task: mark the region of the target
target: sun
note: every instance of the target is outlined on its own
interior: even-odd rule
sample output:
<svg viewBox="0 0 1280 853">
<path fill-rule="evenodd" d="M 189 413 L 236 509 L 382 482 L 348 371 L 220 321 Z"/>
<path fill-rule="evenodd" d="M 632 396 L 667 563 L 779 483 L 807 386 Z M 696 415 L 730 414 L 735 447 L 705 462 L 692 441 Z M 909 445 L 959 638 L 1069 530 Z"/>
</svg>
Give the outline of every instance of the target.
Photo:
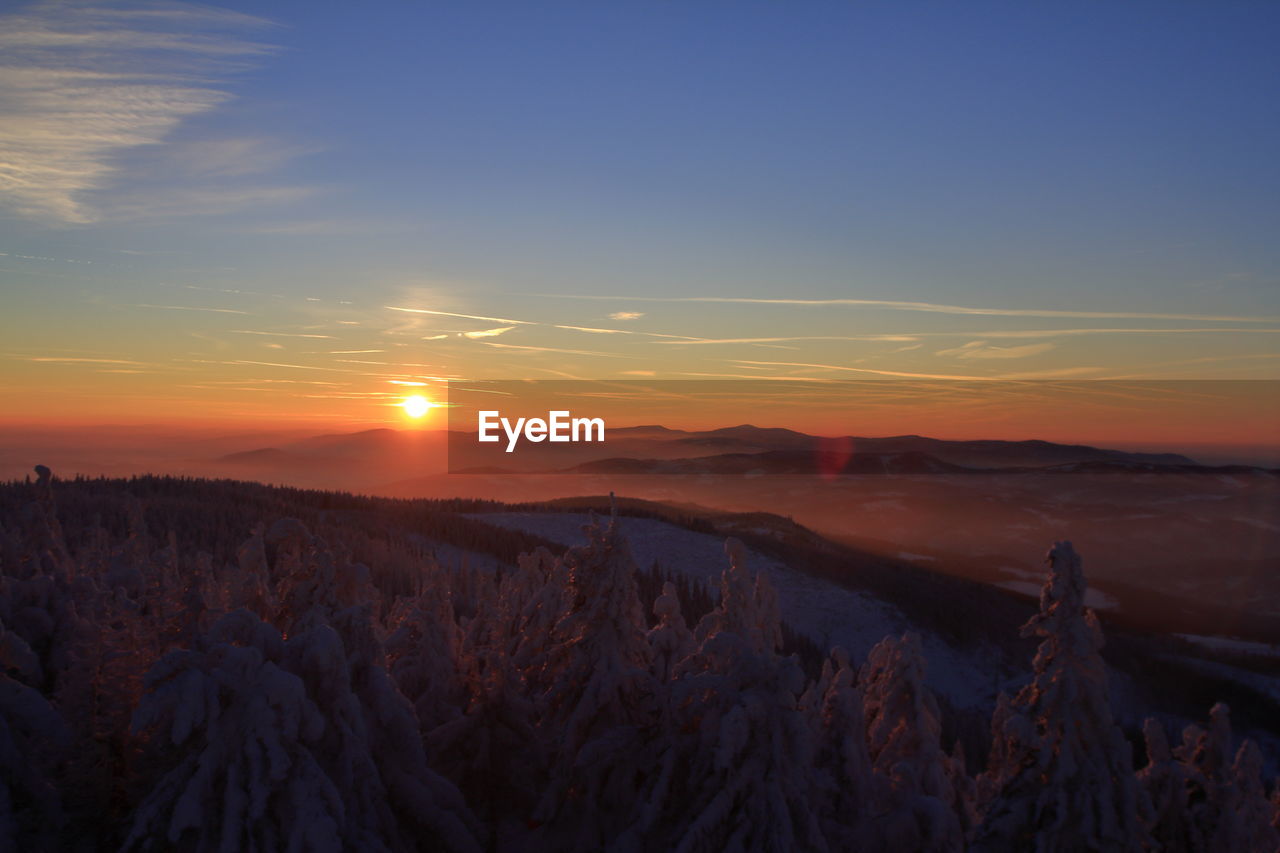
<svg viewBox="0 0 1280 853">
<path fill-rule="evenodd" d="M 423 416 L 436 405 L 421 395 L 411 395 L 404 398 L 400 405 L 405 411 L 408 416 L 415 419 Z"/>
</svg>

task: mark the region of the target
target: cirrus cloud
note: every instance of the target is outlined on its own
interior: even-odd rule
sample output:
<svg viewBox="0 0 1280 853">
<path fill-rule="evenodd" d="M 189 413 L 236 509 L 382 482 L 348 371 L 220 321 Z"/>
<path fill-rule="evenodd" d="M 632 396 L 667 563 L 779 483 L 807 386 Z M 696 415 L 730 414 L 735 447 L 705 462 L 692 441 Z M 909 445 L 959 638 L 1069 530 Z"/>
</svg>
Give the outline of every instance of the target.
<svg viewBox="0 0 1280 853">
<path fill-rule="evenodd" d="M 169 4 L 121 9 L 92 4 L 40 2 L 0 17 L 0 125 L 0 203 L 20 216 L 63 224 L 85 224 L 101 219 L 104 212 L 87 196 L 110 185 L 119 174 L 118 158 L 125 152 L 163 142 L 186 120 L 214 109 L 232 97 L 218 82 L 273 50 L 270 46 L 245 39 L 243 34 L 269 26 L 267 21 L 249 15 L 183 4 Z"/>
<path fill-rule="evenodd" d="M 953 356 L 960 359 L 1013 359 L 1029 357 L 1054 349 L 1056 344 L 1048 342 L 1015 346 L 1000 346 L 990 345 L 986 340 L 975 340 L 957 347 L 937 351 L 935 354 L 941 356 Z"/>
</svg>

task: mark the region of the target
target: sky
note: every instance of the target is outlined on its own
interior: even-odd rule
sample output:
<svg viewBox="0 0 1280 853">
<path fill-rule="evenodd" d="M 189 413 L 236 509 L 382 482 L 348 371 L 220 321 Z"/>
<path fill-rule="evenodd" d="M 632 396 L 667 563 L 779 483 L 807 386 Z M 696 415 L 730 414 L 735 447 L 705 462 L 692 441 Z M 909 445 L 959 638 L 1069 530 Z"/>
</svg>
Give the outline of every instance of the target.
<svg viewBox="0 0 1280 853">
<path fill-rule="evenodd" d="M 1096 3 L 760 2 L 423 3 L 8 3 L 0 14 L 0 421 L 8 423 L 400 423 L 406 393 L 442 400 L 447 379 L 1114 380 L 1280 379 L 1280 51 L 1280 7 L 1272 3 Z M 762 420 L 803 427 L 803 409 L 779 406 Z"/>
</svg>

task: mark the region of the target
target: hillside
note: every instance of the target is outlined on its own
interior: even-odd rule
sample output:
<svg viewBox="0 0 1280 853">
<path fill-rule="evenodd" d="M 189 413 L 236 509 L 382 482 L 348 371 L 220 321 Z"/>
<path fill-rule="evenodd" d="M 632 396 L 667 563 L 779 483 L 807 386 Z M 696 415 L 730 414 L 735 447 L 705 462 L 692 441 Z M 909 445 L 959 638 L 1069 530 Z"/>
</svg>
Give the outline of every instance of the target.
<svg viewBox="0 0 1280 853">
<path fill-rule="evenodd" d="M 1216 785 L 1264 793 L 1259 772 L 1276 768 L 1280 690 L 1271 646 L 1137 631 L 1119 611 L 1100 622 L 1110 641 L 1101 657 L 1079 557 L 1068 542 L 1054 544 L 1039 605 L 1013 593 L 831 541 L 781 516 L 592 497 L 520 506 L 473 500 L 398 500 L 230 481 L 148 477 L 54 481 L 42 466 L 37 480 L 0 485 L 0 731 L 16 733 L 0 756 L 5 841 L 23 849 L 147 849 L 160 837 L 185 847 L 199 838 L 229 843 L 413 850 L 560 850 L 585 824 L 607 839 L 634 836 L 641 849 L 665 849 L 710 833 L 717 850 L 736 832 L 774 833 L 782 809 L 796 818 L 787 848 L 911 850 L 937 835 L 957 849 L 1000 829 L 982 818 L 1019 795 L 1015 769 L 1030 758 L 1101 773 L 1054 744 L 1010 746 L 1019 726 L 1088 727 L 1114 744 L 1213 715 L 1213 728 L 1181 762 Z M 1212 768 L 1195 763 L 1204 749 L 1235 750 L 1225 699 L 1250 761 Z M 1064 678 L 1088 693 L 1089 713 L 1039 698 Z M 1110 778 L 1141 792 L 1147 783 L 1116 747 L 1106 760 Z M 711 803 L 727 783 L 758 792 L 723 810 Z M 907 765 L 918 779 L 949 779 L 944 787 L 901 784 Z M 822 780 L 837 769 L 861 780 L 831 789 Z M 1069 662 L 1032 673 L 1028 662 L 1068 654 Z M 1214 814 L 1260 814 L 1262 799 Z M 640 802 L 661 819 L 637 823 Z M 852 751 L 832 765 L 829 743 Z M 663 783 L 663 766 L 689 770 Z M 881 821 L 874 803 L 903 819 Z M 1138 833 L 1138 812 L 1120 815 Z M 898 736 L 916 745 L 899 755 Z"/>
</svg>

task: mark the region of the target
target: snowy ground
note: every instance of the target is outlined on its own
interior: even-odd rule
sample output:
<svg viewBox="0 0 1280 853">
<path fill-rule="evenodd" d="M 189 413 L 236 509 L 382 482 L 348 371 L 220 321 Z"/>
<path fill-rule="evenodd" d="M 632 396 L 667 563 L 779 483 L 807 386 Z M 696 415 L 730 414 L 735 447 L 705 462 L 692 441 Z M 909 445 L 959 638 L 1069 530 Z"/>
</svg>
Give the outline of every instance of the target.
<svg viewBox="0 0 1280 853">
<path fill-rule="evenodd" d="M 1043 586 L 1043 580 L 1037 581 L 1022 581 L 1013 580 L 996 582 L 994 586 L 1007 589 L 1039 599 Z M 1103 610 L 1117 607 L 1118 603 L 1114 597 L 1094 588 L 1086 589 L 1084 601 L 1085 606 L 1097 610 Z M 1020 574 L 1032 574 L 1028 572 L 1020 572 Z"/>
<path fill-rule="evenodd" d="M 822 647 L 842 645 L 855 661 L 866 657 L 872 646 L 888 634 L 912 630 L 921 634 L 929 668 L 927 679 L 929 686 L 958 707 L 987 707 L 995 700 L 995 676 L 981 654 L 957 650 L 937 636 L 912 624 L 892 605 L 872 596 L 802 573 L 758 552 L 749 551 L 751 567 L 767 572 L 778 593 L 782 618 L 795 629 L 808 635 Z M 638 566 L 646 568 L 657 562 L 668 570 L 699 579 L 717 594 L 720 574 L 727 565 L 723 537 L 698 533 L 659 520 L 621 517 L 618 525 L 629 543 Z M 569 513 L 496 513 L 471 516 L 495 525 L 532 533 L 570 546 L 583 540 L 582 527 L 588 522 L 588 515 Z"/>
<path fill-rule="evenodd" d="M 1179 638 L 1216 650 L 1269 657 L 1280 656 L 1280 646 L 1264 643 L 1233 638 L 1187 634 L 1175 634 Z"/>
</svg>

